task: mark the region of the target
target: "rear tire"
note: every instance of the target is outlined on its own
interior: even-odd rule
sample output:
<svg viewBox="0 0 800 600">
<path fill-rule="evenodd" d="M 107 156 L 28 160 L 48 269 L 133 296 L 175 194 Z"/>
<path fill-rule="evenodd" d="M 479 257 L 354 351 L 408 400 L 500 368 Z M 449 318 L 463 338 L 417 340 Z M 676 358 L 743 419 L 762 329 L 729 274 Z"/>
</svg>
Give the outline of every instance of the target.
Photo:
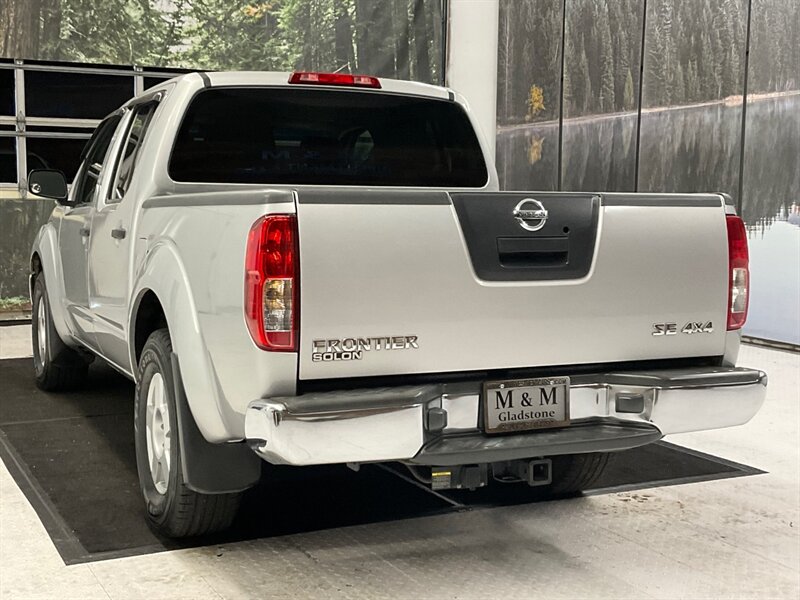
<svg viewBox="0 0 800 600">
<path fill-rule="evenodd" d="M 592 487 L 608 465 L 611 453 L 588 453 L 586 454 L 566 455 L 552 457 L 552 469 L 553 483 L 546 489 L 550 494 L 559 496 L 576 494 Z"/>
<path fill-rule="evenodd" d="M 89 361 L 77 351 L 65 345 L 58 333 L 53 321 L 43 273 L 39 273 L 34 280 L 32 303 L 32 343 L 36 386 L 43 390 L 51 392 L 73 390 L 80 387 L 87 378 Z"/>
<path fill-rule="evenodd" d="M 135 400 L 135 442 L 138 474 L 149 523 L 157 532 L 172 538 L 200 536 L 224 530 L 230 526 L 238 510 L 242 493 L 202 494 L 188 488 L 183 477 L 180 437 L 178 426 L 174 382 L 171 359 L 172 347 L 168 330 L 164 328 L 155 331 L 149 336 L 144 346 L 139 363 Z"/>
</svg>

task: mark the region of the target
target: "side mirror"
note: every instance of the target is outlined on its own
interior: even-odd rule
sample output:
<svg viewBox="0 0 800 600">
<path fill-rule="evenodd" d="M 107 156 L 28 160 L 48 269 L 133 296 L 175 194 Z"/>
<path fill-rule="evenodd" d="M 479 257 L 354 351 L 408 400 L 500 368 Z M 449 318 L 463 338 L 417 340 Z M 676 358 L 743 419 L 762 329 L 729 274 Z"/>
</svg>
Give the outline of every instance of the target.
<svg viewBox="0 0 800 600">
<path fill-rule="evenodd" d="M 68 194 L 67 183 L 63 173 L 61 171 L 49 169 L 37 169 L 30 172 L 28 178 L 28 190 L 33 194 L 47 198 L 53 199 L 64 205 Z"/>
</svg>

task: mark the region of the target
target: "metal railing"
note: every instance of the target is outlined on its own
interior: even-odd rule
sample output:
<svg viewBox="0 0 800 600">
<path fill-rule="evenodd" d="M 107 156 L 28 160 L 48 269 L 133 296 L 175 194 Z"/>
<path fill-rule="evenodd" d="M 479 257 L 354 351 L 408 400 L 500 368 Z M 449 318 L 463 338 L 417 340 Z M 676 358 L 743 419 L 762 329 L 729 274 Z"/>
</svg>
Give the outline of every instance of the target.
<svg viewBox="0 0 800 600">
<path fill-rule="evenodd" d="M 145 78 L 168 79 L 190 71 L 186 70 L 166 71 L 155 71 L 136 65 L 129 67 L 77 66 L 65 64 L 28 63 L 19 58 L 12 61 L 0 62 L 0 70 L 12 70 L 14 74 L 14 114 L 0 114 L 0 125 L 13 126 L 14 129 L 0 130 L 0 138 L 14 138 L 16 142 L 16 169 L 17 179 L 16 183 L 0 182 L 0 188 L 7 190 L 17 188 L 20 197 L 25 197 L 27 188 L 27 138 L 53 139 L 89 139 L 94 129 L 102 119 L 28 116 L 26 110 L 25 73 L 32 71 L 83 75 L 100 75 L 131 78 L 131 98 L 140 94 L 145 90 Z M 70 128 L 78 131 L 30 131 L 28 127 L 45 127 Z"/>
</svg>

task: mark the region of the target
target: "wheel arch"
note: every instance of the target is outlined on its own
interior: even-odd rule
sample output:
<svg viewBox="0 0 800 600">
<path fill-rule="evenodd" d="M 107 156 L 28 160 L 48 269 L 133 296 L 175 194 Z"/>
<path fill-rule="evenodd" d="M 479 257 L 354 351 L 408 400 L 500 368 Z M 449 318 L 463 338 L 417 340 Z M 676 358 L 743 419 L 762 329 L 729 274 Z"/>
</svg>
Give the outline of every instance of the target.
<svg viewBox="0 0 800 600">
<path fill-rule="evenodd" d="M 41 275 L 45 277 L 47 294 L 51 316 L 58 335 L 68 345 L 77 346 L 70 328 L 63 302 L 65 295 L 61 268 L 56 229 L 52 223 L 46 223 L 40 229 L 33 243 L 29 261 L 29 291 L 31 302 L 33 298 L 33 289 L 36 278 Z"/>
<path fill-rule="evenodd" d="M 213 364 L 205 344 L 190 281 L 180 257 L 178 250 L 170 240 L 160 240 L 150 246 L 146 259 L 132 288 L 133 294 L 128 324 L 129 352 L 134 378 L 138 379 L 137 367 L 142 348 L 151 332 L 165 325 L 169 330 L 174 351 L 179 360 L 187 404 L 203 437 L 210 442 L 225 442 L 236 439 L 224 419 L 224 399 L 217 381 Z"/>
<path fill-rule="evenodd" d="M 31 255 L 29 267 L 28 288 L 29 294 L 29 298 L 33 303 L 34 288 L 35 280 L 41 273 L 43 269 L 42 265 L 42 261 L 40 256 L 38 250 L 34 250 Z"/>
<path fill-rule="evenodd" d="M 138 294 L 134 302 L 130 331 L 131 358 L 132 370 L 136 370 L 142 351 L 149 335 L 158 329 L 165 328 L 169 329 L 169 324 L 163 306 L 156 293 L 151 288 L 143 288 Z"/>
</svg>

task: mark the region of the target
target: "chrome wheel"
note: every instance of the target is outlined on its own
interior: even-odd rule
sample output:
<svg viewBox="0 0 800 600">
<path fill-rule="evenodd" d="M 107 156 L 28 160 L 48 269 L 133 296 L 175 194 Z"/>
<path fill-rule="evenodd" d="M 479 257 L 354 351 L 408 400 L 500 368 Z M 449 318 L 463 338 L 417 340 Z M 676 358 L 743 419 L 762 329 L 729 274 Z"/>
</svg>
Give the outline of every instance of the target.
<svg viewBox="0 0 800 600">
<path fill-rule="evenodd" d="M 47 354 L 47 322 L 44 296 L 40 296 L 37 311 L 37 325 L 38 359 L 42 367 L 44 367 Z"/>
<path fill-rule="evenodd" d="M 170 468 L 171 427 L 164 380 L 160 373 L 155 373 L 151 379 L 147 393 L 146 414 L 146 435 L 148 462 L 151 476 L 157 492 L 164 495 L 168 487 Z"/>
</svg>

